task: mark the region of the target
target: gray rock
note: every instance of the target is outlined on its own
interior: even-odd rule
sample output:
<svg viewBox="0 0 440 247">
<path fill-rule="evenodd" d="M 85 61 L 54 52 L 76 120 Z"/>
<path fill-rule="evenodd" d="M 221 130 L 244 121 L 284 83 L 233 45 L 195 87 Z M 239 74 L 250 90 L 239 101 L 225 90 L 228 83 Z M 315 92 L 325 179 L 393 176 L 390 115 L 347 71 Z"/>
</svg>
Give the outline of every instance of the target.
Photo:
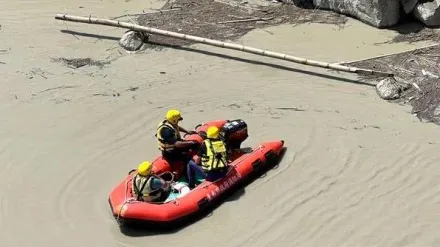
<svg viewBox="0 0 440 247">
<path fill-rule="evenodd" d="M 381 28 L 393 26 L 399 22 L 400 16 L 400 0 L 313 0 L 313 4 L 321 9 L 325 9 L 332 10 L 339 13 L 354 17 L 370 25 Z"/>
<path fill-rule="evenodd" d="M 440 106 L 436 107 L 436 109 L 434 111 L 433 115 L 436 117 L 440 118 Z"/>
<path fill-rule="evenodd" d="M 405 13 L 408 14 L 412 13 L 417 4 L 418 4 L 419 0 L 400 0 L 400 1 Z"/>
<path fill-rule="evenodd" d="M 427 26 L 432 27 L 440 26 L 440 0 L 434 0 L 427 2 L 419 3 L 414 10 L 413 13 L 416 18 L 422 22 Z"/>
<path fill-rule="evenodd" d="M 400 97 L 401 89 L 401 88 L 396 82 L 393 78 L 388 78 L 381 80 L 376 86 L 376 90 L 379 96 L 383 99 L 387 100 L 391 100 L 396 99 Z"/>
<path fill-rule="evenodd" d="M 129 51 L 135 51 L 139 50 L 142 46 L 148 39 L 148 35 L 146 35 L 142 33 L 130 30 L 128 30 L 120 40 L 119 43 L 120 46 Z"/>
</svg>

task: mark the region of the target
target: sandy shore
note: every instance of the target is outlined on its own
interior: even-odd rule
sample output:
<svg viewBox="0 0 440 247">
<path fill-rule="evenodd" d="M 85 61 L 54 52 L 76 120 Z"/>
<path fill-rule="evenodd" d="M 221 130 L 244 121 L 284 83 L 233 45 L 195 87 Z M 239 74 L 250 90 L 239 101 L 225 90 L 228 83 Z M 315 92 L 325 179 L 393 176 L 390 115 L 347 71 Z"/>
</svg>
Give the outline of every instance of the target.
<svg viewBox="0 0 440 247">
<path fill-rule="evenodd" d="M 90 25 L 67 23 L 69 30 L 111 36 L 113 40 L 71 36 L 58 31 L 66 28 L 66 23 L 52 19 L 57 12 L 105 17 L 122 15 L 124 11 L 136 12 L 140 8 L 158 8 L 165 2 L 117 1 L 82 1 L 71 2 L 42 0 L 38 1 L 1 1 L 0 6 L 0 49 L 8 50 L 0 54 L 1 93 L 0 184 L 0 246 L 172 246 L 369 246 L 438 246 L 440 242 L 438 235 L 440 188 L 437 184 L 440 171 L 437 167 L 440 156 L 438 138 L 440 129 L 434 125 L 422 124 L 407 112 L 408 108 L 385 102 L 378 97 L 371 85 L 355 83 L 355 77 L 237 52 L 199 45 L 192 46 L 193 51 L 170 49 L 130 55 L 120 51 L 115 43 L 125 30 Z M 107 198 L 112 187 L 132 168 L 145 159 L 152 159 L 157 152 L 153 135 L 158 122 L 169 107 L 179 108 L 184 114 L 184 126 L 191 127 L 207 119 L 224 118 L 243 118 L 249 123 L 251 136 L 245 145 L 252 146 L 263 140 L 284 138 L 288 150 L 280 166 L 244 189 L 206 218 L 176 233 L 163 235 L 127 236 L 121 233 L 109 213 Z M 426 44 L 378 44 L 393 38 L 394 33 L 369 27 L 356 21 L 351 21 L 346 28 L 339 30 L 333 26 L 322 24 L 288 25 L 253 31 L 235 42 L 323 61 L 349 61 L 418 47 Z M 100 60 L 116 59 L 102 69 L 92 66 L 72 69 L 50 60 L 56 57 L 89 57 Z M 231 57 L 219 57 L 216 53 L 226 54 Z"/>
</svg>

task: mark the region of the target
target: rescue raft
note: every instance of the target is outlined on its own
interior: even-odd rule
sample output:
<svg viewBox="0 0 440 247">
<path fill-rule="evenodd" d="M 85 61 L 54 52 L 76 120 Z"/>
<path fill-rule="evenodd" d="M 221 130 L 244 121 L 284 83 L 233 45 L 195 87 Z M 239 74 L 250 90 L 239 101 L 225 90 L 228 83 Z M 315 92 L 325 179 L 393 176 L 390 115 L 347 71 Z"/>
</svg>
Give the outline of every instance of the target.
<svg viewBox="0 0 440 247">
<path fill-rule="evenodd" d="M 147 202 L 137 201 L 132 194 L 132 180 L 137 170 L 130 171 L 127 177 L 112 190 L 109 197 L 109 203 L 113 216 L 120 225 L 136 224 L 171 227 L 187 221 L 192 216 L 202 212 L 209 206 L 213 206 L 222 196 L 255 173 L 259 172 L 262 168 L 267 167 L 277 162 L 284 146 L 284 140 L 279 140 L 264 142 L 251 150 L 241 149 L 241 143 L 248 138 L 247 124 L 241 119 L 236 120 L 220 120 L 212 121 L 198 125 L 195 129 L 198 134 L 187 135 L 183 139 L 195 141 L 195 147 L 189 150 L 189 155 L 193 155 L 206 136 L 206 130 L 211 126 L 215 126 L 222 130 L 220 134 L 225 141 L 229 151 L 230 160 L 228 173 L 224 178 L 211 182 L 198 178 L 199 184 L 194 189 L 190 190 L 183 175 L 184 164 L 182 162 L 171 165 L 159 155 L 152 161 L 153 169 L 157 174 L 173 174 L 171 179 L 178 180 L 172 184 L 172 189 L 163 202 Z"/>
</svg>

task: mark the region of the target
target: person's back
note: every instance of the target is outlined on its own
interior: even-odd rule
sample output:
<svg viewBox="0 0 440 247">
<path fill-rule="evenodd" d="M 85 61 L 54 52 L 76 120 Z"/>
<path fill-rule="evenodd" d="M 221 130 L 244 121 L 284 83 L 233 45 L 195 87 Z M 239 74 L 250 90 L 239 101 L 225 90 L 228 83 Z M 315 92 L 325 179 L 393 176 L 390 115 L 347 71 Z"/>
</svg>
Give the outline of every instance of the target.
<svg viewBox="0 0 440 247">
<path fill-rule="evenodd" d="M 152 167 L 150 162 L 144 162 L 139 165 L 138 170 L 138 174 L 134 175 L 132 186 L 132 192 L 133 196 L 135 196 L 137 200 L 149 202 L 154 201 L 160 198 L 162 194 L 163 190 L 167 186 L 160 179 L 155 177 L 152 173 Z"/>
<path fill-rule="evenodd" d="M 218 128 L 214 126 L 208 128 L 206 133 L 207 139 L 204 140 L 198 151 L 197 155 L 192 158 L 195 160 L 190 160 L 187 164 L 188 187 L 193 188 L 196 186 L 195 173 L 204 178 L 208 181 L 214 181 L 224 177 L 228 172 L 228 165 L 227 150 L 225 142 L 219 138 L 220 132 Z M 201 166 L 197 165 L 201 163 Z"/>
<path fill-rule="evenodd" d="M 227 151 L 225 142 L 219 139 L 219 129 L 216 127 L 210 127 L 207 132 L 207 139 L 203 143 L 199 151 L 199 155 L 201 158 L 202 163 L 202 167 L 208 177 L 205 178 L 209 181 L 216 180 L 222 177 L 226 174 L 228 170 L 227 157 Z"/>
</svg>

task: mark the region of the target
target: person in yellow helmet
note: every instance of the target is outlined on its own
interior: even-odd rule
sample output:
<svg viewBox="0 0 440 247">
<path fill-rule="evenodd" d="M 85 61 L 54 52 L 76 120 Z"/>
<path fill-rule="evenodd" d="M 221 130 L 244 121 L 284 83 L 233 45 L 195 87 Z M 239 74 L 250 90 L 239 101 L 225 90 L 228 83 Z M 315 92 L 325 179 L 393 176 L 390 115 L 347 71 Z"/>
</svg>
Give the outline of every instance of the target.
<svg viewBox="0 0 440 247">
<path fill-rule="evenodd" d="M 195 159 L 195 161 L 191 160 L 188 164 L 187 173 L 188 179 L 188 183 L 190 188 L 194 188 L 195 184 L 195 176 L 196 172 L 199 176 L 206 178 L 207 181 L 214 181 L 219 179 L 225 176 L 228 170 L 228 162 L 226 145 L 224 141 L 220 139 L 220 132 L 218 128 L 214 126 L 210 126 L 207 131 L 207 137 L 202 144 Z M 201 167 L 197 164 L 201 163 Z"/>
<path fill-rule="evenodd" d="M 145 161 L 138 165 L 137 174 L 133 177 L 132 184 L 132 192 L 133 196 L 135 196 L 138 201 L 153 202 L 157 201 L 161 199 L 163 194 L 170 190 L 170 183 L 160 178 L 153 173 L 152 169 L 152 165 L 149 161 Z"/>
<path fill-rule="evenodd" d="M 162 152 L 162 156 L 170 161 L 174 161 L 179 160 L 185 162 L 187 162 L 190 158 L 185 155 L 182 155 L 182 149 L 195 144 L 195 141 L 186 141 L 181 138 L 180 131 L 189 134 L 197 134 L 197 131 L 189 131 L 179 125 L 179 122 L 183 120 L 181 114 L 178 110 L 172 109 L 167 112 L 165 119 L 159 123 L 156 135 L 159 150 Z"/>
</svg>

